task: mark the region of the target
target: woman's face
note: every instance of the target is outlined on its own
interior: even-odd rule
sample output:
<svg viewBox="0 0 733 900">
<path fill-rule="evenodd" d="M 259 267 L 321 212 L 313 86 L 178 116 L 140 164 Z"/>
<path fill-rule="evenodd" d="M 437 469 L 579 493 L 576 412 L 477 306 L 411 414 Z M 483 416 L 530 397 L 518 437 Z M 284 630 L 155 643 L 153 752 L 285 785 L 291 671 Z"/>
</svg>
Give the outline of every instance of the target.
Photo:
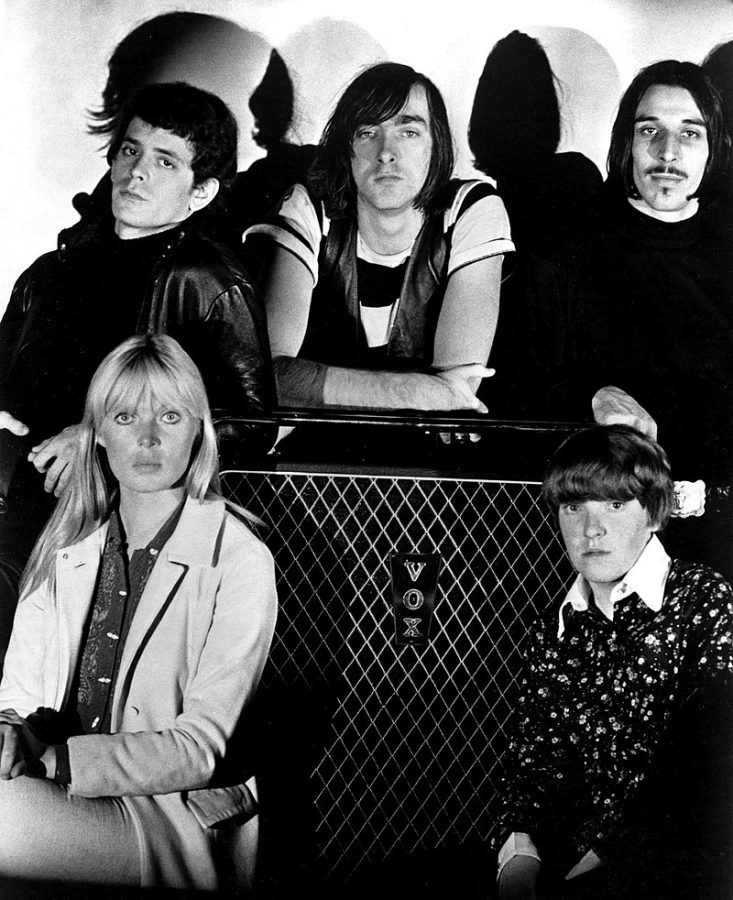
<svg viewBox="0 0 733 900">
<path fill-rule="evenodd" d="M 106 450 L 111 470 L 119 483 L 121 492 L 148 494 L 181 487 L 190 462 L 193 446 L 200 429 L 200 421 L 192 416 L 179 404 L 159 401 L 147 393 L 132 407 L 121 402 L 108 409 L 98 431 L 97 440 Z"/>
</svg>

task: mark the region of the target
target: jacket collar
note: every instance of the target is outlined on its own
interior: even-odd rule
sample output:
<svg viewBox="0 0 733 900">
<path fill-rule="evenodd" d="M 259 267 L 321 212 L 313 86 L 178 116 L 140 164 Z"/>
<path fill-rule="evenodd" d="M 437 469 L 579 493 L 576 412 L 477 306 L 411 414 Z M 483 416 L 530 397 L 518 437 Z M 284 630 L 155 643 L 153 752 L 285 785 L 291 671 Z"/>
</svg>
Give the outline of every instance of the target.
<svg viewBox="0 0 733 900">
<path fill-rule="evenodd" d="M 164 548 L 162 556 L 170 561 L 186 565 L 211 565 L 218 554 L 220 539 L 220 527 L 224 522 L 225 505 L 223 499 L 214 499 L 201 501 L 188 497 L 185 502 L 178 526 Z M 71 567 L 77 567 L 90 562 L 96 562 L 104 549 L 109 523 L 105 523 L 81 541 L 58 551 L 57 558 L 68 562 Z"/>
<path fill-rule="evenodd" d="M 636 562 L 612 592 L 611 598 L 614 603 L 635 592 L 650 610 L 657 613 L 662 608 L 666 583 L 670 568 L 671 560 L 657 536 L 653 534 Z M 559 610 L 557 638 L 562 637 L 565 629 L 565 614 L 568 609 L 578 612 L 587 612 L 591 596 L 590 586 L 584 577 L 578 574 Z"/>
<path fill-rule="evenodd" d="M 226 508 L 223 499 L 214 499 L 201 501 L 188 497 L 186 501 L 177 527 L 164 549 L 162 555 L 168 561 L 189 566 L 199 566 L 214 565 L 218 557 Z"/>
</svg>

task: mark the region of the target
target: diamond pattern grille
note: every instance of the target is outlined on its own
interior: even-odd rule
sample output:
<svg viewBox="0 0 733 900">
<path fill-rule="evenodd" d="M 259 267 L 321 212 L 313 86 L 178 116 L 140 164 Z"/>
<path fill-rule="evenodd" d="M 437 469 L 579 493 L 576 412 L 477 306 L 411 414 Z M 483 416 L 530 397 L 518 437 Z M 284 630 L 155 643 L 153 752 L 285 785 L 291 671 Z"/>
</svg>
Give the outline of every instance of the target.
<svg viewBox="0 0 733 900">
<path fill-rule="evenodd" d="M 314 843 L 324 869 L 332 878 L 346 879 L 364 862 L 374 863 L 415 850 L 455 845 L 471 838 L 489 840 L 496 811 L 496 792 L 502 772 L 501 760 L 526 630 L 545 603 L 565 589 L 571 573 L 555 532 L 539 502 L 539 485 L 415 477 L 229 472 L 223 478 L 226 493 L 265 520 L 279 573 L 280 618 L 261 693 L 264 702 L 295 689 L 299 697 L 316 696 L 325 722 L 311 734 L 311 764 L 307 774 L 315 810 Z M 440 553 L 442 560 L 431 642 L 427 648 L 395 645 L 388 558 L 393 552 Z"/>
</svg>

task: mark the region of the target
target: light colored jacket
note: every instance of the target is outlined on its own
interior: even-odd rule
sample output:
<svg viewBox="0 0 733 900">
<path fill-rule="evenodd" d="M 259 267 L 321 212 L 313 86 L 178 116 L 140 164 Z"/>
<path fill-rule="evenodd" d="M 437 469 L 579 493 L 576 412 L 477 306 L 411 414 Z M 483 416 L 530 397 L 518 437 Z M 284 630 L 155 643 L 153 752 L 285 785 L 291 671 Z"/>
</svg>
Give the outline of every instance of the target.
<svg viewBox="0 0 733 900">
<path fill-rule="evenodd" d="M 242 712 L 258 685 L 273 635 L 277 606 L 273 560 L 265 545 L 217 499 L 201 503 L 188 498 L 177 527 L 156 562 L 136 610 L 123 651 L 111 712 L 111 735 L 81 735 L 68 740 L 71 774 L 70 793 L 86 797 L 121 797 L 132 813 L 138 829 L 143 863 L 143 883 L 214 890 L 217 886 L 208 827 L 240 814 L 253 814 L 254 802 L 246 781 L 252 772 L 242 771 L 242 784 L 210 788 Z M 23 717 L 41 707 L 62 710 L 67 703 L 79 659 L 83 631 L 93 597 L 107 529 L 105 525 L 77 544 L 57 553 L 55 593 L 46 584 L 20 599 L 0 687 L 0 708 L 13 708 Z"/>
</svg>

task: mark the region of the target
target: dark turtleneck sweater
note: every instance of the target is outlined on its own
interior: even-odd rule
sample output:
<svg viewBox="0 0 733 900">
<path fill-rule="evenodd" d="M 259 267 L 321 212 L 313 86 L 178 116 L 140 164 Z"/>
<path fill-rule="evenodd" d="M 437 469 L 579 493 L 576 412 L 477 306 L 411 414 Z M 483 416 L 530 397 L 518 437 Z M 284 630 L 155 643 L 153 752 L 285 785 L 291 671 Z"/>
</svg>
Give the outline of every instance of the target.
<svg viewBox="0 0 733 900">
<path fill-rule="evenodd" d="M 554 240 L 532 258 L 518 279 L 513 335 L 513 365 L 523 385 L 522 413 L 542 418 L 590 420 L 592 396 L 599 387 L 612 384 L 624 389 L 643 405 L 659 424 L 659 441 L 670 454 L 676 478 L 730 480 L 733 467 L 733 242 L 715 226 L 717 220 L 702 209 L 689 219 L 675 223 L 661 222 L 634 209 L 627 200 L 606 196 L 588 218 Z"/>
</svg>

